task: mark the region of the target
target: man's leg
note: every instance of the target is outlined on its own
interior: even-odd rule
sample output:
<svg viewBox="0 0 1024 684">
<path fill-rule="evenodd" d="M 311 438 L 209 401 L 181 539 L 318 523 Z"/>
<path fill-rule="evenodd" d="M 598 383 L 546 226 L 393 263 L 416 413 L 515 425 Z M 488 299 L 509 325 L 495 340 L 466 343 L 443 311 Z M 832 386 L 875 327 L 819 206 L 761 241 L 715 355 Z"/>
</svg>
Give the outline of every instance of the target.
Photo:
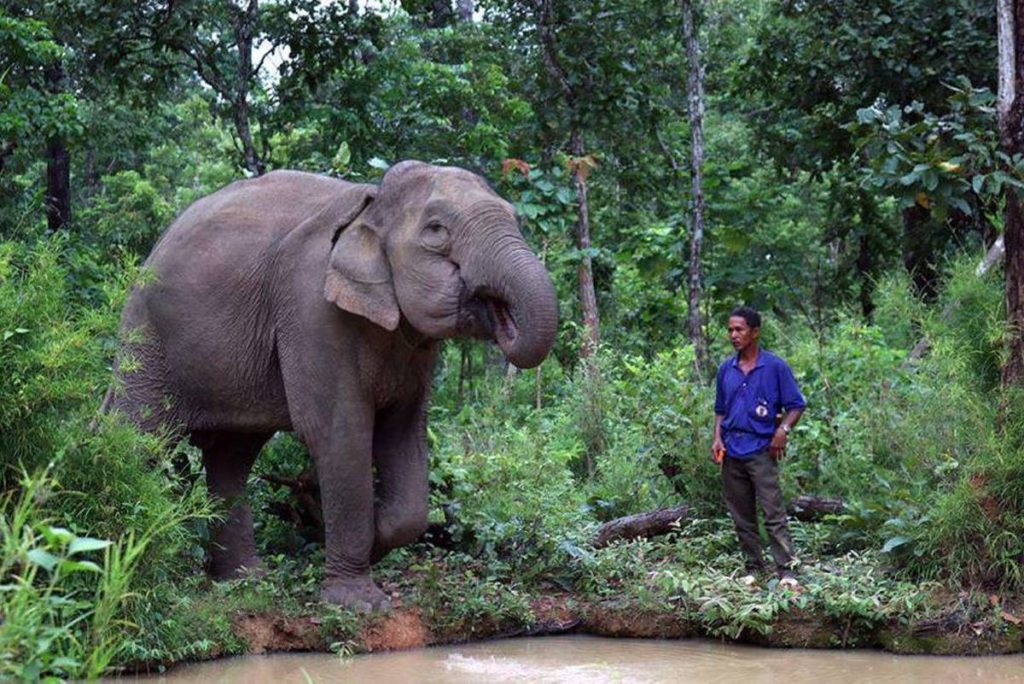
<svg viewBox="0 0 1024 684">
<path fill-rule="evenodd" d="M 722 465 L 721 472 L 724 498 L 738 536 L 740 545 L 745 557 L 748 572 L 754 572 L 764 568 L 761 544 L 757 527 L 755 485 L 747 471 L 747 462 L 726 456 Z"/>
<path fill-rule="evenodd" d="M 788 526 L 783 498 L 778 477 L 778 463 L 765 451 L 749 460 L 749 470 L 757 496 L 765 517 L 765 526 L 770 538 L 770 550 L 777 568 L 780 572 L 789 567 L 791 562 L 795 559 L 792 540 Z"/>
</svg>

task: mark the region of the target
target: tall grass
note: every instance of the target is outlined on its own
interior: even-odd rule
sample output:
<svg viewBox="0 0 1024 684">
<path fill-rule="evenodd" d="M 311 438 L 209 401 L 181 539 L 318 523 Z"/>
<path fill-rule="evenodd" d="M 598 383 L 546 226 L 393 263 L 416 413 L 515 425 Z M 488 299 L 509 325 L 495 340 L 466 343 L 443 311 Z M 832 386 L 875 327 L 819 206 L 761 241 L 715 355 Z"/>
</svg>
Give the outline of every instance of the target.
<svg viewBox="0 0 1024 684">
<path fill-rule="evenodd" d="M 135 637 L 134 611 L 145 610 L 146 582 L 140 582 L 140 573 L 152 559 L 151 548 L 171 530 L 182 528 L 189 520 L 209 515 L 208 510 L 178 506 L 140 532 L 130 530 L 114 541 L 79 535 L 56 524 L 46 510 L 46 500 L 62 494 L 49 469 L 22 477 L 19 495 L 9 492 L 0 501 L 0 542 L 3 554 L 0 563 L 0 613 L 5 618 L 0 633 L 0 679 L 34 680 L 44 675 L 93 679 L 109 671 Z"/>
</svg>

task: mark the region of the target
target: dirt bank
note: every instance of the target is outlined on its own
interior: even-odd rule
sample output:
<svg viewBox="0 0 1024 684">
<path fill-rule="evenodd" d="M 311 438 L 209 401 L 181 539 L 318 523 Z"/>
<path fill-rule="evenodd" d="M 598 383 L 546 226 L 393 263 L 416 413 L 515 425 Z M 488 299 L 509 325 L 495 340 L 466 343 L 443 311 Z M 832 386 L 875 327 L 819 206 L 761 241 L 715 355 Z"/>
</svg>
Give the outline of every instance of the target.
<svg viewBox="0 0 1024 684">
<path fill-rule="evenodd" d="M 888 624 L 870 624 L 794 609 L 780 613 L 768 626 L 760 630 L 743 628 L 729 635 L 691 620 L 685 612 L 671 605 L 656 607 L 619 599 L 587 600 L 567 594 L 552 594 L 533 598 L 530 602 L 530 621 L 490 620 L 455 629 L 437 626 L 453 623 L 425 613 L 420 607 L 398 605 L 390 613 L 349 617 L 346 623 L 313 614 L 315 604 L 309 606 L 310 615 L 285 615 L 272 612 L 246 612 L 230 616 L 231 631 L 238 646 L 233 649 L 211 648 L 205 658 L 242 653 L 261 654 L 271 652 L 328 652 L 342 650 L 349 653 L 382 652 L 506 637 L 574 633 L 624 638 L 684 639 L 697 637 L 714 638 L 769 647 L 796 648 L 872 648 L 899 654 L 976 655 L 1003 654 L 1024 652 L 1024 633 L 1015 614 L 1001 606 L 985 619 L 966 622 L 952 600 L 948 610 L 930 618 L 908 624 L 895 620 Z M 139 663 L 134 669 L 144 671 L 167 668 L 173 663 Z"/>
</svg>

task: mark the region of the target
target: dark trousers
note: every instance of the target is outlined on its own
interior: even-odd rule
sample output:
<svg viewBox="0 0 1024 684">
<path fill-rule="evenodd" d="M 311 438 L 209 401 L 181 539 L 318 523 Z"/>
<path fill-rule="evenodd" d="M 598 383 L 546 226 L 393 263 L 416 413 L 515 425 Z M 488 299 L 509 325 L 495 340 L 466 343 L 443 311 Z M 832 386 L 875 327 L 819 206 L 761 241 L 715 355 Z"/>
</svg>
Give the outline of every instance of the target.
<svg viewBox="0 0 1024 684">
<path fill-rule="evenodd" d="M 778 477 L 778 464 L 765 450 L 744 460 L 726 456 L 721 469 L 724 498 L 735 527 L 746 561 L 748 570 L 763 569 L 764 564 L 757 522 L 757 502 L 764 512 L 766 528 L 770 539 L 770 550 L 776 566 L 780 571 L 794 560 L 793 545 L 786 519 L 786 513 Z"/>
</svg>

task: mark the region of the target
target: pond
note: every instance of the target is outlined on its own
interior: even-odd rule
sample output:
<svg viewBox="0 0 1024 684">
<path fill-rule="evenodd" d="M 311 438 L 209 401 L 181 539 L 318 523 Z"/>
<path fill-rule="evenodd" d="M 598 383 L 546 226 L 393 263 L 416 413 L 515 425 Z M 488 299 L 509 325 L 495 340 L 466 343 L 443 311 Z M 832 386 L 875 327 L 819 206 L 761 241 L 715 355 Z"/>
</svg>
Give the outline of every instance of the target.
<svg viewBox="0 0 1024 684">
<path fill-rule="evenodd" d="M 241 657 L 175 668 L 168 674 L 150 677 L 131 677 L 108 680 L 122 684 L 132 681 L 143 682 L 294 683 L 347 681 L 376 683 L 579 682 L 583 684 L 685 682 L 802 683 L 887 682 L 1024 682 L 1024 655 L 978 657 L 898 656 L 876 651 L 832 651 L 789 649 L 770 649 L 700 640 L 674 641 L 600 638 L 588 636 L 560 636 L 556 637 L 511 639 L 389 653 L 361 655 L 345 659 L 325 654 L 283 654 Z"/>
</svg>

